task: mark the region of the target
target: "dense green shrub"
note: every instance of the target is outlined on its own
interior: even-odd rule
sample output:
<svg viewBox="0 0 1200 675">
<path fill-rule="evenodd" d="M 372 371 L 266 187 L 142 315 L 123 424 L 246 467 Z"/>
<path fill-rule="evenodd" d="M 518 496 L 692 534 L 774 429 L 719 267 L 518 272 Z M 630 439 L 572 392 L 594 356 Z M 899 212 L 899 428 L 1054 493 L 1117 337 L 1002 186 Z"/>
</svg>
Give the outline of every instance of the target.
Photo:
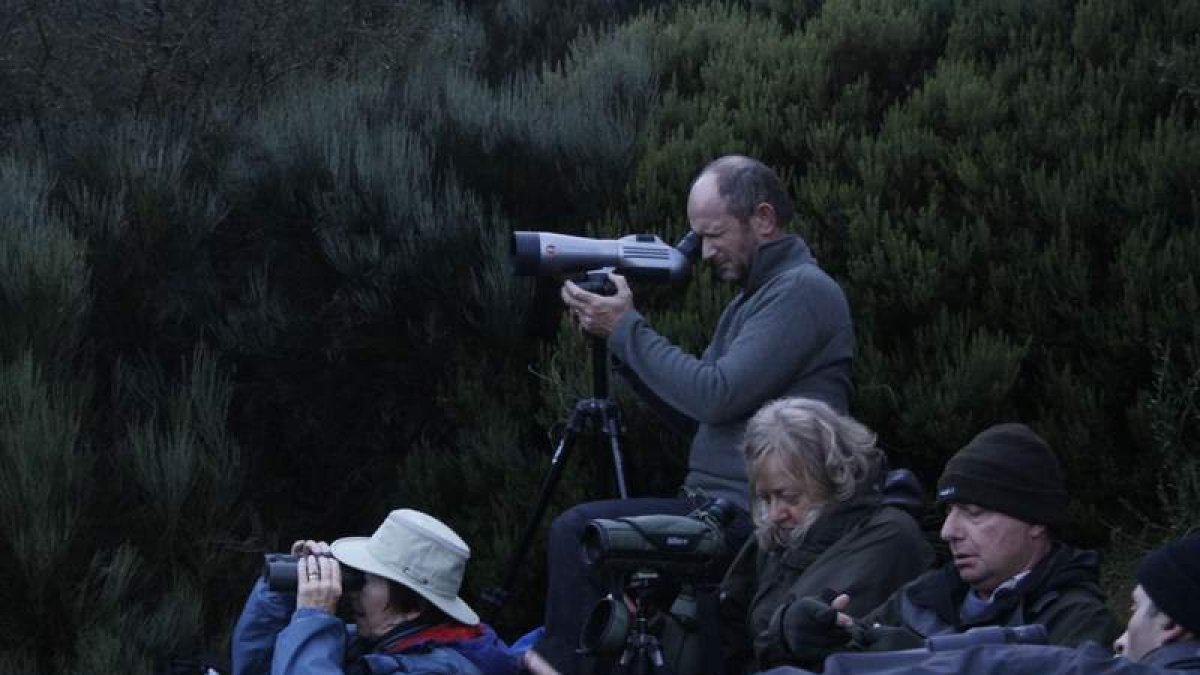
<svg viewBox="0 0 1200 675">
<path fill-rule="evenodd" d="M 595 217 L 621 192 L 653 83 L 639 38 L 587 33 L 548 52 L 504 56 L 518 72 L 492 79 L 487 10 L 469 14 L 452 3 L 406 3 L 309 11 L 293 6 L 286 22 L 272 22 L 282 4 L 218 40 L 211 30 L 247 10 L 221 4 L 160 7 L 161 13 L 63 16 L 55 7 L 26 6 L 11 26 L 6 75 L 19 87 L 5 114 L 30 122 L 5 131 L 19 151 L 6 159 L 4 229 L 12 245 L 0 286 L 17 316 L 0 342 L 29 394 L 12 404 L 79 422 L 53 425 L 68 436 L 43 446 L 58 462 L 78 465 L 36 486 L 41 502 L 72 494 L 41 517 L 68 521 L 73 508 L 90 517 L 38 544 L 15 508 L 0 545 L 30 547 L 39 562 L 71 556 L 75 573 L 27 590 L 62 596 L 12 634 L 39 648 L 11 652 L 13 668 L 146 671 L 171 656 L 220 651 L 260 551 L 284 548 L 295 538 L 367 533 L 395 506 L 421 507 L 446 519 L 476 545 L 470 592 L 495 581 L 529 510 L 507 491 L 533 492 L 540 477 L 544 438 L 531 414 L 540 384 L 525 372 L 539 351 L 534 334 L 555 317 L 526 315 L 535 283 L 512 278 L 506 262 L 509 230 L 542 229 Z M 33 476 L 52 461 L 12 449 L 11 461 Z M 524 626 L 536 622 L 538 598 L 530 596 L 514 615 Z M 117 54 L 141 69 L 105 69 L 103 78 L 87 75 Z M 39 46 L 36 27 L 62 19 L 62 31 Z M 40 46 L 64 57 L 32 72 Z M 173 48 L 169 59 L 157 51 L 127 51 L 137 41 Z M 537 16 L 565 26 L 570 15 L 546 7 Z M 101 485 L 86 482 L 93 467 L 113 476 Z M 33 414 L 10 432 L 30 436 Z M 14 607 L 31 598 L 5 586 Z"/>
<path fill-rule="evenodd" d="M 391 502 L 417 505 L 447 517 L 475 548 L 471 593 L 500 584 L 532 509 L 554 445 L 576 397 L 559 389 L 553 377 L 581 377 L 588 359 L 563 366 L 571 373 L 537 367 L 538 335 L 550 331 L 559 312 L 556 285 L 512 278 L 507 265 L 508 229 L 579 230 L 618 197 L 635 155 L 637 128 L 654 90 L 643 36 L 626 33 L 607 38 L 585 32 L 558 64 L 515 73 L 505 86 L 497 87 L 460 72 L 425 71 L 404 86 L 406 117 L 436 116 L 431 132 L 451 169 L 507 217 L 506 227 L 489 256 L 470 261 L 487 271 L 479 276 L 480 308 L 491 319 L 475 339 L 452 349 L 459 370 L 442 380 L 435 399 L 451 430 L 441 438 L 425 437 L 402 464 Z M 516 593 L 503 614 L 501 627 L 510 633 L 539 623 L 542 590 L 533 580 L 544 578 L 544 555 L 539 543 L 527 555 Z M 581 439 L 553 503 L 560 506 L 605 493 L 594 486 L 605 482 L 603 466 L 590 461 L 588 435 Z M 452 103 L 439 113 L 428 108 L 433 101 Z M 477 229 L 479 218 L 467 222 Z"/>
<path fill-rule="evenodd" d="M 945 457 L 983 426 L 1004 419 L 1023 419 L 1045 434 L 1063 455 L 1082 511 L 1118 512 L 1107 495 L 1131 492 L 1149 478 L 1140 459 L 1157 447 L 1129 411 L 1152 377 L 1152 346 L 1163 339 L 1195 346 L 1194 275 L 1173 263 L 1196 253 L 1197 120 L 1182 66 L 1195 48 L 1196 7 L 1174 3 L 994 1 L 904 4 L 830 0 L 814 11 L 805 3 L 769 3 L 769 13 L 714 3 L 658 16 L 656 64 L 666 89 L 646 128 L 644 150 L 629 190 L 633 222 L 678 222 L 689 178 L 706 159 L 728 152 L 752 153 L 779 167 L 799 200 L 800 230 L 850 294 L 859 333 L 856 409 L 904 462 L 932 480 Z M 649 299 L 655 325 L 693 345 L 728 297 L 701 287 L 669 299 Z M 1072 534 L 1095 543 L 1103 533 L 1080 517 Z M 1180 352 L 1178 366 L 1188 373 L 1196 365 Z M 795 26 L 777 19 L 789 11 Z"/>
<path fill-rule="evenodd" d="M 113 318 L 109 284 L 118 281 L 104 264 L 104 248 L 147 242 L 145 223 L 125 210 L 145 173 L 114 158 L 112 165 L 130 170 L 116 182 L 121 188 L 89 203 L 92 214 L 116 216 L 93 221 L 51 196 L 58 188 L 41 163 L 12 155 L 1 160 L 3 303 L 12 320 L 5 323 L 0 356 L 0 459 L 5 477 L 0 493 L 4 516 L 0 531 L 0 547 L 14 565 L 0 587 L 0 597 L 17 610 L 3 617 L 3 672 L 119 671 L 146 672 L 169 653 L 196 648 L 205 632 L 222 630 L 211 607 L 224 608 L 218 592 L 228 581 L 232 557 L 225 537 L 242 520 L 240 452 L 226 425 L 232 385 L 217 363 L 201 349 L 188 355 L 179 374 L 165 372 L 150 361 L 123 362 L 99 336 Z M 169 172 L 165 153 L 141 166 L 159 177 Z M 154 197 L 166 194 L 150 188 L 134 201 L 152 213 Z"/>
<path fill-rule="evenodd" d="M 295 75 L 346 76 L 405 66 L 437 21 L 438 3 L 421 0 L 394 2 L 359 0 L 345 3 L 211 0 L 167 3 L 156 1 L 133 3 L 80 2 L 67 4 L 51 2 L 6 3 L 0 35 L 0 82 L 8 95 L 0 104 L 0 125 L 22 118 L 32 120 L 45 135 L 79 120 L 129 112 L 150 119 L 169 111 L 184 112 L 193 119 L 204 119 L 214 105 L 232 107 L 239 116 L 295 85 Z"/>
<path fill-rule="evenodd" d="M 458 529 L 475 547 L 467 597 L 499 581 L 574 402 L 592 395 L 589 346 L 561 320 L 556 280 L 514 280 L 505 264 L 510 230 L 550 230 L 606 237 L 649 231 L 675 242 L 686 230 L 683 199 L 696 169 L 721 153 L 752 153 L 778 168 L 798 201 L 796 227 L 850 294 L 858 333 L 855 409 L 894 454 L 932 483 L 946 457 L 981 427 L 1009 418 L 1030 422 L 1061 451 L 1077 501 L 1069 537 L 1102 545 L 1112 524 L 1123 533 L 1110 550 L 1126 565 L 1145 547 L 1188 528 L 1197 510 L 1196 383 L 1200 360 L 1194 263 L 1200 250 L 1200 5 L 1162 0 L 756 0 L 752 2 L 414 2 L 282 3 L 20 3 L 0 28 L 0 251 L 0 298 L 9 318 L 0 333 L 0 547 L 16 572 L 0 582 L 0 672 L 149 672 L 170 657 L 220 650 L 260 553 L 299 538 L 368 533 L 395 506 L 428 509 Z M 627 430 L 623 441 L 636 493 L 668 494 L 681 479 L 687 444 L 614 382 Z M 637 305 L 665 335 L 699 352 L 734 289 L 700 273 L 685 287 L 637 287 Z M 583 435 L 549 511 L 612 494 L 608 449 Z M 509 637 L 538 622 L 545 562 L 536 541 L 501 627 Z"/>
</svg>

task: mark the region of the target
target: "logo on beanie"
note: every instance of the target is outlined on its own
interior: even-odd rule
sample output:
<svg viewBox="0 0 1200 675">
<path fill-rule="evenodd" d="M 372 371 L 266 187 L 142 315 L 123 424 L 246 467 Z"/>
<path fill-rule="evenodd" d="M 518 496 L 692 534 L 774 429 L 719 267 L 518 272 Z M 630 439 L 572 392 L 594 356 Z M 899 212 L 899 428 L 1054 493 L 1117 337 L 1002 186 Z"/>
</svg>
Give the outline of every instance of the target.
<svg viewBox="0 0 1200 675">
<path fill-rule="evenodd" d="M 938 500 L 945 500 L 955 498 L 958 494 L 958 490 L 957 486 L 946 486 L 938 491 Z"/>
</svg>

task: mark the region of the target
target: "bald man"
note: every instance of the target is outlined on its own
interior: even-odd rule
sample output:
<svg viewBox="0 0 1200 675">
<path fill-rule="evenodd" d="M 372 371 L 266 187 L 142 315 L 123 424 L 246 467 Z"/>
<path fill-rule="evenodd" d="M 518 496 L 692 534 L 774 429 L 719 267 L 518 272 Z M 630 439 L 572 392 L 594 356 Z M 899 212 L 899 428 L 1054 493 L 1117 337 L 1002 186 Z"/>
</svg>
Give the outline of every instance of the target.
<svg viewBox="0 0 1200 675">
<path fill-rule="evenodd" d="M 683 498 L 642 498 L 580 505 L 562 514 L 552 525 L 548 550 L 551 574 L 547 598 L 546 633 L 537 650 L 565 674 L 582 671 L 575 653 L 584 618 L 596 600 L 606 592 L 597 576 L 583 565 L 578 537 L 588 520 L 660 513 L 685 514 L 709 498 L 720 497 L 740 507 L 740 515 L 729 529 L 730 546 L 739 546 L 752 529 L 748 515 L 749 487 L 739 443 L 747 421 L 763 404 L 781 397 L 801 397 L 820 400 L 842 414 L 849 410 L 854 339 L 849 307 L 841 287 L 820 268 L 805 241 L 785 230 L 795 211 L 778 175 L 763 163 L 745 156 L 725 156 L 707 165 L 692 183 L 686 206 L 690 227 L 701 239 L 703 257 L 718 277 L 740 289 L 722 314 L 710 343 L 700 357 L 690 355 L 656 332 L 634 306 L 632 292 L 622 276 L 612 275 L 617 292 L 611 296 L 590 293 L 567 281 L 561 297 L 582 330 L 605 341 L 621 375 L 676 429 L 692 438 Z"/>
</svg>

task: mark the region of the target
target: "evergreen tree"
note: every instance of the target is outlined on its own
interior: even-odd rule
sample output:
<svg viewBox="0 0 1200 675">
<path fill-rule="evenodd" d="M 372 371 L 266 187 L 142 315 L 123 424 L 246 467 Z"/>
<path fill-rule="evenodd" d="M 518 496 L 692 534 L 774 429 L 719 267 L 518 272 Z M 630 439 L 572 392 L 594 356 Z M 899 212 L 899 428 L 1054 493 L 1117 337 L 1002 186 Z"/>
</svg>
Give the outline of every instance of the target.
<svg viewBox="0 0 1200 675">
<path fill-rule="evenodd" d="M 592 395 L 588 345 L 561 318 L 557 279 L 513 279 L 506 263 L 511 230 L 547 230 L 607 238 L 648 231 L 674 242 L 686 232 L 683 203 L 695 170 L 721 153 L 749 153 L 778 168 L 798 202 L 798 230 L 849 294 L 858 332 L 855 413 L 879 432 L 895 463 L 912 466 L 931 484 L 947 457 L 982 426 L 1015 418 L 1032 424 L 1062 455 L 1076 500 L 1069 537 L 1103 544 L 1109 522 L 1124 525 L 1121 554 L 1187 528 L 1196 509 L 1197 230 L 1200 219 L 1200 4 L 1160 0 L 756 0 L 752 2 L 364 2 L 345 3 L 8 3 L 0 34 L 0 248 L 0 297 L 8 317 L 0 338 L 0 544 L 15 572 L 0 582 L 0 672 L 151 672 L 171 657 L 220 652 L 262 552 L 300 538 L 367 534 L 395 506 L 422 508 L 450 522 L 474 547 L 467 597 L 499 581 L 573 402 Z M 734 290 L 700 273 L 685 287 L 637 287 L 637 305 L 663 334 L 697 354 Z M 687 440 L 674 435 L 617 382 L 634 493 L 669 494 L 682 478 Z M 547 517 L 575 502 L 612 495 L 608 452 L 582 439 Z M 508 636 L 539 622 L 543 552 L 537 542 L 502 627 Z"/>
</svg>

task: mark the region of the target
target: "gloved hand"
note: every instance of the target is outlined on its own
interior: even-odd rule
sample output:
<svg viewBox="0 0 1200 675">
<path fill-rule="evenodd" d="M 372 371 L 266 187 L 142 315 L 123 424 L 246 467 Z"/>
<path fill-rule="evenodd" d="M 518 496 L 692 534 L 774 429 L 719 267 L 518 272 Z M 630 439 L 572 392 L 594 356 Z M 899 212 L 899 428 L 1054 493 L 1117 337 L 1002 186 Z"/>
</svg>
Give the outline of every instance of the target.
<svg viewBox="0 0 1200 675">
<path fill-rule="evenodd" d="M 849 630 L 838 622 L 839 611 L 817 597 L 806 597 L 797 600 L 793 599 L 781 605 L 775 612 L 766 629 L 755 638 L 755 650 L 759 657 L 760 665 L 765 667 L 782 663 L 805 666 L 819 666 L 828 655 L 845 647 L 851 639 Z"/>
</svg>

